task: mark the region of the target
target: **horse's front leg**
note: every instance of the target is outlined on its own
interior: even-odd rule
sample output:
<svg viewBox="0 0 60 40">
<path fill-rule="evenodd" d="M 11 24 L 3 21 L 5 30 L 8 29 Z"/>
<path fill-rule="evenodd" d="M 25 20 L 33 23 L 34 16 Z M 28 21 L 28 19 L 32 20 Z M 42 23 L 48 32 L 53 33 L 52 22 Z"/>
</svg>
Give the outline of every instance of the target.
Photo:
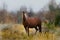
<svg viewBox="0 0 60 40">
<path fill-rule="evenodd" d="M 29 37 L 29 27 L 25 27 L 26 32 L 28 35 Z"/>
<path fill-rule="evenodd" d="M 29 35 L 29 26 L 28 28 L 28 37 Z"/>
<path fill-rule="evenodd" d="M 25 26 L 25 30 L 27 34 L 27 28 Z"/>
</svg>

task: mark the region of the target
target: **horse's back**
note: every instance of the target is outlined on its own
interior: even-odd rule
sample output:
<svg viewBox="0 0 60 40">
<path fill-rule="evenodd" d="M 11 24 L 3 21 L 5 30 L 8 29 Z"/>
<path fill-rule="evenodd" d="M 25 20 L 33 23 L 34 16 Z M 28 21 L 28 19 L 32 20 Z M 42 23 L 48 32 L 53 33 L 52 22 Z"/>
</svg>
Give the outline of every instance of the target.
<svg viewBox="0 0 60 40">
<path fill-rule="evenodd" d="M 33 25 L 37 25 L 40 20 L 39 18 L 33 17 L 29 17 L 27 20 L 28 24 Z"/>
</svg>

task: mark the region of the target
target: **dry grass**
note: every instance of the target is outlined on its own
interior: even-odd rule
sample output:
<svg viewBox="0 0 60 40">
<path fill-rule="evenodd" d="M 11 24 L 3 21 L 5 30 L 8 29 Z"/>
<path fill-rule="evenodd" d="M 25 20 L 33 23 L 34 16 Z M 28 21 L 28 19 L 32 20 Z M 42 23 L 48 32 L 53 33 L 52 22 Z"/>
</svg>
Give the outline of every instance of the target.
<svg viewBox="0 0 60 40">
<path fill-rule="evenodd" d="M 48 33 L 41 33 L 37 32 L 37 34 L 34 34 L 35 30 L 34 29 L 30 29 L 30 36 L 27 35 L 24 28 L 22 24 L 16 24 L 12 25 L 12 26 L 9 30 L 9 28 L 3 31 L 2 32 L 2 37 L 3 39 L 1 40 L 57 40 L 56 37 L 58 37 L 54 34 L 50 33 L 46 32 Z"/>
</svg>

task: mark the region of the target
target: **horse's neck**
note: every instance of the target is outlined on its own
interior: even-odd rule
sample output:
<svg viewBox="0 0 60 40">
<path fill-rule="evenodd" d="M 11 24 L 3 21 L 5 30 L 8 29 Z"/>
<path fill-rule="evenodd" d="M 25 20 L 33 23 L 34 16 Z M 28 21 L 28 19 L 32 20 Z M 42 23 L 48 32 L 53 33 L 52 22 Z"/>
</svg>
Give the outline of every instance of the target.
<svg viewBox="0 0 60 40">
<path fill-rule="evenodd" d="M 26 19 L 28 18 L 27 14 L 24 14 Z"/>
</svg>

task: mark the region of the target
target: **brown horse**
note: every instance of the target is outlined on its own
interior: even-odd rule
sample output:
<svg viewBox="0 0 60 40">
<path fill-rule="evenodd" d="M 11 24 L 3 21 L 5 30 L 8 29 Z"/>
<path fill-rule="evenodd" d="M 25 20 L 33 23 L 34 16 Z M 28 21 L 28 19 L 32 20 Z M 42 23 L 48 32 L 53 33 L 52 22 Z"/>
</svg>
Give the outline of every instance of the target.
<svg viewBox="0 0 60 40">
<path fill-rule="evenodd" d="M 25 12 L 23 12 L 23 24 L 25 29 L 28 34 L 29 37 L 29 28 L 35 28 L 37 33 L 38 29 L 40 33 L 41 31 L 41 19 L 40 19 L 36 17 L 31 17 L 27 16 Z M 38 28 L 37 29 L 37 27 L 38 27 Z"/>
</svg>

